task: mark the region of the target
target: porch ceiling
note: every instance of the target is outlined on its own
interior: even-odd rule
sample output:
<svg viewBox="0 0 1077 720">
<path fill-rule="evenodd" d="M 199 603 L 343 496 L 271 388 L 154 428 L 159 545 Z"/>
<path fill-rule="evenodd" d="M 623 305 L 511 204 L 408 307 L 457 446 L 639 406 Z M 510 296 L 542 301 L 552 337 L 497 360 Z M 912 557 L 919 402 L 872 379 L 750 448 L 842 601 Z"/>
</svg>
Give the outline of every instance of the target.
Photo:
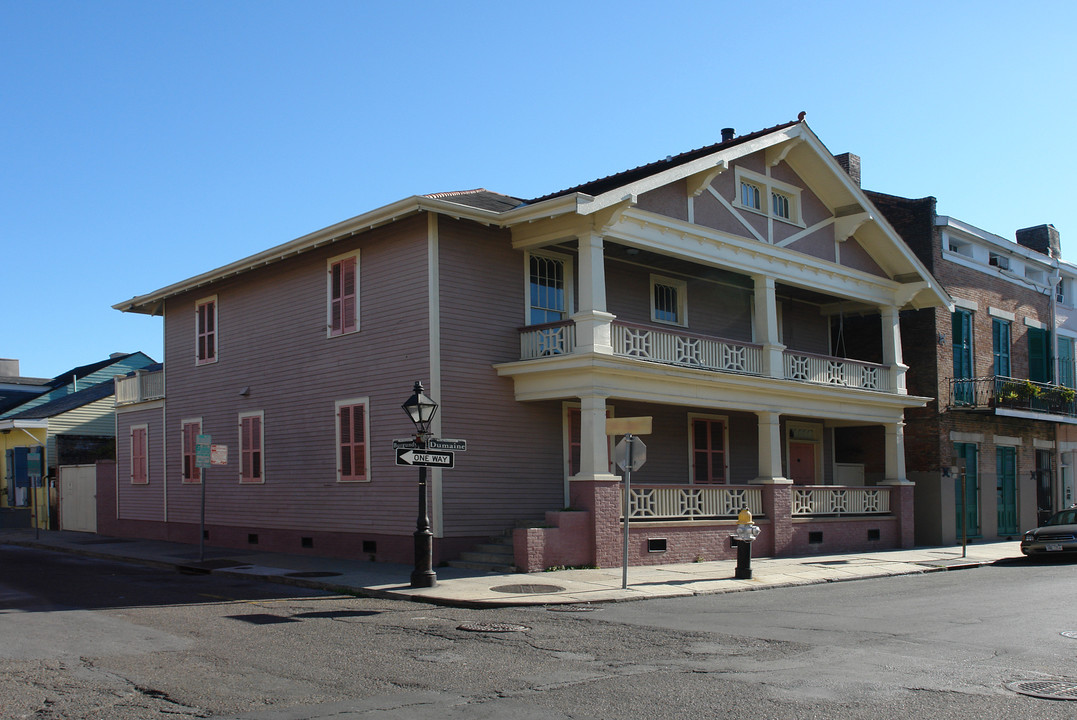
<svg viewBox="0 0 1077 720">
<path fill-rule="evenodd" d="M 851 423 L 889 423 L 902 421 L 905 408 L 925 406 L 930 398 L 799 382 L 781 379 L 710 371 L 658 364 L 631 358 L 592 353 L 567 355 L 494 365 L 498 375 L 514 379 L 516 400 L 523 401 L 576 398 L 596 395 L 621 399 L 698 408 L 780 413 L 784 415 L 801 415 Z"/>
</svg>

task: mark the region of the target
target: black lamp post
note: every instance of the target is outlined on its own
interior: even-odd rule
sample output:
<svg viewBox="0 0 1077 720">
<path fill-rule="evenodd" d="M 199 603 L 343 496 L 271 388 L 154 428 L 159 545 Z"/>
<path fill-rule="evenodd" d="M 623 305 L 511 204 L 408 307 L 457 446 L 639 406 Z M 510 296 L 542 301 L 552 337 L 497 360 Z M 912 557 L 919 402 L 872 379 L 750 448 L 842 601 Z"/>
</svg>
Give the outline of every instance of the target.
<svg viewBox="0 0 1077 720">
<path fill-rule="evenodd" d="M 419 489 L 418 516 L 414 540 L 414 569 L 412 573 L 410 586 L 414 588 L 433 587 L 437 584 L 436 574 L 432 567 L 433 535 L 431 530 L 427 502 L 426 466 L 419 466 Z M 425 450 L 427 439 L 431 434 L 429 426 L 438 408 L 438 404 L 423 394 L 424 389 L 421 381 L 415 381 L 413 395 L 401 406 L 416 427 L 416 443 L 419 450 Z"/>
</svg>

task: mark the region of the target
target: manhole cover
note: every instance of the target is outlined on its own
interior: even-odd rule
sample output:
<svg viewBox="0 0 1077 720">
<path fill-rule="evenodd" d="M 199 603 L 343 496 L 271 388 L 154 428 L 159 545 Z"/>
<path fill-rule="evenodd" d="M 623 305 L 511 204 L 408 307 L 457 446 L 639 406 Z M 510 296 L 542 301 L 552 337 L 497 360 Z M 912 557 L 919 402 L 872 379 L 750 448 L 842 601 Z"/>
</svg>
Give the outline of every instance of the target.
<svg viewBox="0 0 1077 720">
<path fill-rule="evenodd" d="M 466 623 L 461 625 L 456 629 L 471 632 L 490 632 L 497 633 L 524 632 L 532 629 L 526 626 L 509 623 Z"/>
<path fill-rule="evenodd" d="M 1077 639 L 1077 631 L 1071 631 L 1062 631 L 1060 634 L 1061 636 L 1073 639 Z"/>
<path fill-rule="evenodd" d="M 335 572 L 313 571 L 305 571 L 303 572 L 296 572 L 288 573 L 286 577 L 299 578 L 319 578 L 336 577 L 341 575 L 341 573 Z"/>
<path fill-rule="evenodd" d="M 1038 698 L 1060 700 L 1077 700 L 1077 681 L 1071 680 L 1057 680 L 1053 681 L 1021 681 L 1009 683 L 1006 687 L 1017 693 Z"/>
<path fill-rule="evenodd" d="M 565 588 L 556 585 L 536 584 L 516 584 L 494 587 L 491 590 L 504 593 L 529 594 L 546 594 L 564 591 Z"/>
<path fill-rule="evenodd" d="M 596 611 L 600 608 L 592 605 L 556 605 L 545 608 L 549 611 L 554 612 L 589 612 Z"/>
</svg>

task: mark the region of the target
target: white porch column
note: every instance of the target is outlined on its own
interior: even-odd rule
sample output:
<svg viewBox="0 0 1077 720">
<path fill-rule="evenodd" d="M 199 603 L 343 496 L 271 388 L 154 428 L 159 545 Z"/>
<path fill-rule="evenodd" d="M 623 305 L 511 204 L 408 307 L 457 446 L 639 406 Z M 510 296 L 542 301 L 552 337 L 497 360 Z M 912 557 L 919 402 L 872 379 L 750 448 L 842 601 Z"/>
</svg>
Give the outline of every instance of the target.
<svg viewBox="0 0 1077 720">
<path fill-rule="evenodd" d="M 757 484 L 791 484 L 792 481 L 782 475 L 780 413 L 768 411 L 760 411 L 756 413 L 758 420 L 758 476 L 753 482 Z"/>
<path fill-rule="evenodd" d="M 579 288 L 578 311 L 570 317 L 575 323 L 577 352 L 590 352 L 606 354 L 613 354 L 611 321 L 616 317 L 606 311 L 606 292 L 604 268 L 604 252 L 602 236 L 594 231 L 578 237 Z"/>
<path fill-rule="evenodd" d="M 900 485 L 911 484 L 906 477 L 905 452 L 904 445 L 904 421 L 900 421 L 893 423 L 886 423 L 885 428 L 885 475 L 884 484 L 891 485 Z"/>
<path fill-rule="evenodd" d="M 572 480 L 615 480 L 618 478 L 609 472 L 609 441 L 605 432 L 606 410 L 606 395 L 586 395 L 580 397 L 581 409 L 580 461 L 579 472 Z"/>
<path fill-rule="evenodd" d="M 907 394 L 905 375 L 908 366 L 903 363 L 901 342 L 900 319 L 898 307 L 890 305 L 880 307 L 881 319 L 883 355 L 883 362 L 888 368 L 891 390 L 898 394 Z"/>
<path fill-rule="evenodd" d="M 781 344 L 779 339 L 777 306 L 774 277 L 761 275 L 752 276 L 754 284 L 754 317 L 755 341 L 763 345 L 763 375 L 780 378 L 784 376 L 784 364 L 783 353 L 785 346 Z"/>
</svg>

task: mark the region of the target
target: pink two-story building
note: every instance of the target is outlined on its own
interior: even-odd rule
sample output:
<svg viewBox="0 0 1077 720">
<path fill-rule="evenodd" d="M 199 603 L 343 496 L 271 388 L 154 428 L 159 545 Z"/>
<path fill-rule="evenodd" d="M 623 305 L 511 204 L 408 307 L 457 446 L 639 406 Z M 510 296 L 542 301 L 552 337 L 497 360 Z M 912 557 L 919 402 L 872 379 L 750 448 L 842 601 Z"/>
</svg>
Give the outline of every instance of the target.
<svg viewBox="0 0 1077 720">
<path fill-rule="evenodd" d="M 899 320 L 902 309 L 947 305 L 949 299 L 870 202 L 842 165 L 802 120 L 745 135 L 723 130 L 721 142 L 536 199 L 524 200 L 483 190 L 410 197 L 118 305 L 119 310 L 164 315 L 165 370 L 118 380 L 118 449 L 115 514 L 102 519 L 104 532 L 198 542 L 201 484 L 205 481 L 207 543 L 409 562 L 416 514 L 416 470 L 397 465 L 392 440 L 412 435 L 413 427 L 400 407 L 417 379 L 440 405 L 433 430 L 437 436 L 468 441 L 452 469 L 432 469 L 429 495 L 437 561 L 452 560 L 489 537 L 510 532 L 516 565 L 527 571 L 562 565 L 616 566 L 621 563 L 622 492 L 604 426 L 606 417 L 651 416 L 646 464 L 632 474 L 630 562 L 641 564 L 730 557 L 729 535 L 741 507 L 749 507 L 762 529 L 754 553 L 784 555 L 912 545 L 912 485 L 905 479 L 903 413 L 928 401 L 906 393 Z M 194 438 L 201 433 L 228 447 L 228 464 L 203 471 L 195 466 Z"/>
</svg>

